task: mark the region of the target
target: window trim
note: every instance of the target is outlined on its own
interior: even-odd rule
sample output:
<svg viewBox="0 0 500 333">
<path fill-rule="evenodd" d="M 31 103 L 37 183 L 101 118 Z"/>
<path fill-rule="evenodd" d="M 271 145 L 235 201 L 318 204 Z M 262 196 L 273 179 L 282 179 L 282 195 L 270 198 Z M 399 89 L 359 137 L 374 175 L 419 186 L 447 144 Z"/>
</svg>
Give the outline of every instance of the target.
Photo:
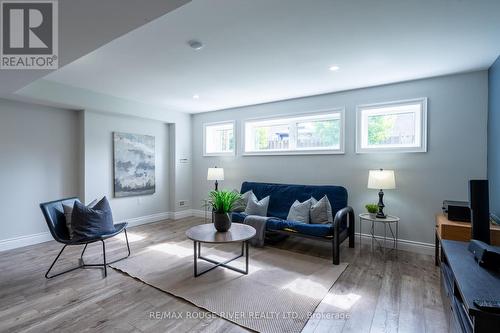
<svg viewBox="0 0 500 333">
<path fill-rule="evenodd" d="M 248 118 L 241 121 L 241 134 L 240 136 L 242 144 L 240 150 L 242 156 L 268 156 L 311 155 L 338 155 L 345 154 L 345 107 L 337 107 L 335 108 L 321 109 L 310 112 L 293 114 L 288 113 L 286 114 L 281 114 L 269 117 Z M 339 149 L 306 149 L 287 151 L 270 151 L 246 152 L 246 126 L 247 122 L 251 122 L 292 118 L 298 118 L 302 117 L 323 115 L 330 113 L 339 113 L 340 115 L 341 125 L 339 139 Z"/>
<path fill-rule="evenodd" d="M 234 120 L 230 120 L 226 121 L 219 121 L 215 122 L 203 123 L 203 157 L 224 156 L 234 156 L 236 155 L 237 147 L 237 136 L 236 121 Z M 233 129 L 234 147 L 232 152 L 223 152 L 207 153 L 206 148 L 206 130 L 208 126 L 223 125 L 225 124 L 231 124 L 233 125 Z"/>
<path fill-rule="evenodd" d="M 427 130 L 428 126 L 427 121 L 427 97 L 420 97 L 422 98 L 417 98 L 393 101 L 358 105 L 356 107 L 356 154 L 375 153 L 412 153 L 427 152 Z M 362 141 L 362 112 L 365 108 L 389 106 L 411 104 L 415 104 L 420 102 L 421 106 L 421 121 L 419 125 L 421 133 L 421 141 L 418 147 L 394 147 L 372 148 L 365 148 L 361 147 Z"/>
</svg>

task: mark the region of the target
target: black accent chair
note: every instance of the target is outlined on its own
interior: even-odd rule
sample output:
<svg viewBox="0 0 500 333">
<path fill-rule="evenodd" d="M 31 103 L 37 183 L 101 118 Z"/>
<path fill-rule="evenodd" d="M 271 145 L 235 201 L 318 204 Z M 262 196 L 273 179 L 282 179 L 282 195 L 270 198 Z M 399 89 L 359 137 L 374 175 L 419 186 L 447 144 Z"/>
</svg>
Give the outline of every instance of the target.
<svg viewBox="0 0 500 333">
<path fill-rule="evenodd" d="M 62 204 L 71 205 L 71 207 L 78 198 L 74 197 L 39 204 L 51 234 L 56 241 L 64 245 L 44 276 L 48 279 L 67 273 L 80 268 L 93 267 L 102 267 L 104 270 L 104 276 L 107 277 L 107 265 L 123 260 L 130 256 L 130 248 L 126 228 L 128 223 L 115 224 L 115 230 L 113 233 L 102 235 L 98 237 L 89 238 L 85 239 L 71 240 L 67 229 L 65 216 Z M 65 248 L 70 245 L 85 245 L 80 256 L 80 262 L 79 266 L 67 270 L 50 276 L 49 273 L 61 255 Z M 126 243 L 128 252 L 127 256 L 110 262 L 106 262 L 106 249 L 104 240 L 115 236 L 123 231 L 125 233 Z M 83 256 L 87 247 L 87 245 L 98 241 L 102 242 L 103 256 L 103 264 L 88 264 L 84 263 Z"/>
</svg>

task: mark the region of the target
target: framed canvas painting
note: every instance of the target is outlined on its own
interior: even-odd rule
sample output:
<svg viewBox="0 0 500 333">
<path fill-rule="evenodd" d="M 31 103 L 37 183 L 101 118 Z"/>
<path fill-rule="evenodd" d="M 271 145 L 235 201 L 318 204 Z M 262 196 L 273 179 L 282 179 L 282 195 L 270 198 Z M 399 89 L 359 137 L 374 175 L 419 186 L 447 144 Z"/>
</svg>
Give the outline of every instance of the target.
<svg viewBox="0 0 500 333">
<path fill-rule="evenodd" d="M 155 136 L 115 132 L 113 133 L 114 151 L 114 197 L 123 197 L 143 195 L 147 195 L 155 193 Z"/>
</svg>

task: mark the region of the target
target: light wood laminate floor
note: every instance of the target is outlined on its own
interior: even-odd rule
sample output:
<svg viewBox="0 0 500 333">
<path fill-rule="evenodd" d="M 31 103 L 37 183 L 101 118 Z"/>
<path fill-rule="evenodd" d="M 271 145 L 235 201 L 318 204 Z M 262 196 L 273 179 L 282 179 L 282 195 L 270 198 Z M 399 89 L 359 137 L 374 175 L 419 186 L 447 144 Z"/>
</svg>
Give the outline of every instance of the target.
<svg viewBox="0 0 500 333">
<path fill-rule="evenodd" d="M 165 293 L 117 271 L 108 268 L 108 278 L 103 278 L 101 269 L 77 270 L 50 280 L 44 279 L 44 273 L 61 248 L 61 244 L 54 241 L 0 253 L 0 332 L 239 332 L 248 330 L 206 312 L 183 300 Z M 443 310 L 439 281 L 439 270 L 435 267 L 431 256 L 400 251 L 398 256 L 391 255 L 384 261 L 379 252 L 371 253 L 368 246 L 348 248 L 346 241 L 342 246 L 340 260 L 349 262 L 349 266 L 332 288 L 304 329 L 305 332 L 446 332 L 448 328 Z M 185 239 L 185 230 L 191 226 L 203 223 L 203 219 L 194 217 L 177 220 L 171 220 L 129 228 L 132 252 L 147 246 L 170 240 L 177 241 Z M 290 261 L 296 252 L 330 258 L 330 244 L 295 238 L 290 238 L 276 246 L 290 251 Z M 56 270 L 77 264 L 82 247 L 75 246 L 66 250 Z M 124 238 L 108 240 L 108 261 L 125 253 Z M 86 256 L 86 262 L 102 260 L 100 243 L 89 245 Z M 168 313 L 171 318 L 165 318 L 163 313 Z"/>
</svg>

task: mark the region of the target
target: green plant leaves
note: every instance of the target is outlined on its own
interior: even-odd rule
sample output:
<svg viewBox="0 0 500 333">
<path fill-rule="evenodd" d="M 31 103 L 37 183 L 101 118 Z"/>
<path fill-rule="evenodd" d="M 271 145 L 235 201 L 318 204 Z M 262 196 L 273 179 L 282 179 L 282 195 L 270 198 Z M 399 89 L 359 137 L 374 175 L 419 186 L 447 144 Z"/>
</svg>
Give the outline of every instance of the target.
<svg viewBox="0 0 500 333">
<path fill-rule="evenodd" d="M 211 206 L 214 212 L 219 213 L 228 213 L 232 211 L 238 204 L 241 199 L 241 195 L 239 193 L 232 191 L 211 191 L 209 194 L 208 206 Z"/>
<path fill-rule="evenodd" d="M 366 204 L 365 206 L 366 210 L 370 213 L 377 213 L 379 208 L 377 204 Z"/>
</svg>

